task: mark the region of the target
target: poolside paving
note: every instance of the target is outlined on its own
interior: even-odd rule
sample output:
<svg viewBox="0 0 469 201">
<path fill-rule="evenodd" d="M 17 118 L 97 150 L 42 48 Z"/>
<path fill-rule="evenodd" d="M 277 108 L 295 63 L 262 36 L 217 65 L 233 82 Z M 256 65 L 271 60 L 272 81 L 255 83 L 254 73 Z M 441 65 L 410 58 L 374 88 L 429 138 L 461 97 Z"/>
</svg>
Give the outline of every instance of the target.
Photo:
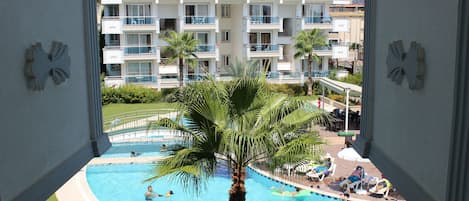
<svg viewBox="0 0 469 201">
<path fill-rule="evenodd" d="M 330 154 L 335 159 L 334 162 L 337 166 L 334 175 L 327 178 L 322 182 L 315 182 L 308 180 L 306 176 L 298 174 L 296 174 L 289 176 L 286 174 L 275 174 L 279 177 L 288 180 L 292 181 L 299 184 L 317 189 L 321 191 L 338 195 L 342 194 L 339 185 L 341 178 L 347 177 L 354 171 L 355 167 L 359 165 L 363 167 L 368 176 L 372 176 L 376 177 L 381 178 L 381 172 L 375 167 L 373 163 L 369 162 L 359 162 L 346 160 L 339 158 L 337 154 L 345 147 L 345 141 L 343 137 L 338 137 L 336 132 L 328 131 L 321 127 L 317 127 L 314 129 L 318 130 L 321 137 L 326 140 L 326 145 L 324 145 L 324 151 Z M 372 201 L 385 200 L 405 200 L 401 196 L 396 193 L 391 195 L 387 198 L 377 198 L 367 195 L 360 195 L 352 193 L 349 200 L 368 200 Z M 351 132 L 359 133 L 359 131 L 353 131 Z"/>
</svg>

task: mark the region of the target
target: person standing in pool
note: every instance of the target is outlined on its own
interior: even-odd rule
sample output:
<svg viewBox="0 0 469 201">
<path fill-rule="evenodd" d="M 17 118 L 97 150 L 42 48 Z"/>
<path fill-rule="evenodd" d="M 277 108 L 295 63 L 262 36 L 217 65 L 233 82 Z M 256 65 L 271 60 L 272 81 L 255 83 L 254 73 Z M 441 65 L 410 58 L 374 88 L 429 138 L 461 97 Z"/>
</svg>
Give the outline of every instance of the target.
<svg viewBox="0 0 469 201">
<path fill-rule="evenodd" d="M 168 191 L 165 195 L 157 194 L 159 193 L 154 193 L 151 185 L 147 187 L 147 193 L 146 191 L 144 195 L 145 197 L 145 201 L 153 201 L 153 198 L 158 197 L 163 197 L 163 196 L 167 198 L 171 197 L 174 194 L 172 190 Z"/>
</svg>

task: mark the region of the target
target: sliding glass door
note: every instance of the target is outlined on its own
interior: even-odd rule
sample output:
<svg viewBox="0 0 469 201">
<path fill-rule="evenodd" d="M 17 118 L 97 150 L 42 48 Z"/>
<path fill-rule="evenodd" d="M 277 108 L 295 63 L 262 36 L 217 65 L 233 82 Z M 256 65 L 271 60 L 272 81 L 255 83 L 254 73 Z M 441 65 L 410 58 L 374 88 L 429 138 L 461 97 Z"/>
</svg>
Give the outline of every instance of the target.
<svg viewBox="0 0 469 201">
<path fill-rule="evenodd" d="M 126 13 L 127 15 L 126 24 L 154 24 L 153 19 L 151 13 L 151 6 L 148 4 L 128 4 L 130 5 L 126 5 Z"/>
<path fill-rule="evenodd" d="M 272 47 L 271 40 L 271 33 L 269 32 L 253 32 L 249 33 L 249 40 L 251 47 L 251 51 L 268 51 L 272 50 L 271 45 Z"/>
<path fill-rule="evenodd" d="M 193 5 L 185 5 L 185 23 L 188 24 L 201 24 L 208 23 L 209 9 L 209 5 L 205 4 L 195 4 Z"/>
<path fill-rule="evenodd" d="M 127 34 L 126 37 L 127 41 L 126 39 L 127 44 L 125 53 L 128 54 L 144 54 L 153 53 L 152 48 L 152 41 L 151 34 L 141 33 L 138 34 Z"/>
<path fill-rule="evenodd" d="M 271 23 L 272 15 L 272 6 L 268 4 L 254 4 L 249 6 L 249 13 L 251 21 L 251 23 Z"/>
</svg>

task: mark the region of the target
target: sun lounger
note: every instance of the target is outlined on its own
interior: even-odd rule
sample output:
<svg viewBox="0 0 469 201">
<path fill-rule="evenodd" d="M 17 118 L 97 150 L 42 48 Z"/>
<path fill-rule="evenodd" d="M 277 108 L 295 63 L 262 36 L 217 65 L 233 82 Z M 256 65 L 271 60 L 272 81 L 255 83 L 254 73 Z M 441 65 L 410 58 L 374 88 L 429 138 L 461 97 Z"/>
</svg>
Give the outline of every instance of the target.
<svg viewBox="0 0 469 201">
<path fill-rule="evenodd" d="M 357 167 L 355 171 L 357 171 L 359 167 L 362 170 L 358 170 L 360 171 L 360 175 L 358 176 L 352 177 L 353 174 L 348 178 L 341 182 L 339 185 L 344 191 L 352 191 L 356 192 L 359 188 L 362 188 L 365 180 L 366 174 L 363 168 L 358 166 Z"/>
<path fill-rule="evenodd" d="M 370 193 L 373 194 L 378 195 L 382 195 L 383 197 L 387 197 L 392 186 L 392 185 L 389 180 L 385 179 L 382 179 L 378 181 L 376 185 L 369 190 Z"/>
<path fill-rule="evenodd" d="M 328 169 L 323 171 L 317 172 L 311 171 L 306 174 L 308 177 L 309 178 L 314 181 L 323 181 L 324 178 L 330 175 L 332 176 L 335 172 L 336 166 L 336 164 L 332 164 Z"/>
</svg>

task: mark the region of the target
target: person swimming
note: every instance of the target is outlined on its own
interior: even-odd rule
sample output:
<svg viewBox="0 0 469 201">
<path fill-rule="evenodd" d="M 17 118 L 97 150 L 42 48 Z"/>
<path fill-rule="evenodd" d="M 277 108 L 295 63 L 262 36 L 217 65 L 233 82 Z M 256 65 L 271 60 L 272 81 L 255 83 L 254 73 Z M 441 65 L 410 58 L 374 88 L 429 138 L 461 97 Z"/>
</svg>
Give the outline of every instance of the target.
<svg viewBox="0 0 469 201">
<path fill-rule="evenodd" d="M 169 191 L 163 195 L 156 193 L 153 192 L 153 189 L 151 185 L 147 187 L 147 193 L 146 191 L 144 195 L 145 197 L 145 201 L 153 201 L 153 198 L 158 197 L 163 197 L 163 196 L 167 198 L 171 197 L 174 193 L 172 190 Z"/>
</svg>

